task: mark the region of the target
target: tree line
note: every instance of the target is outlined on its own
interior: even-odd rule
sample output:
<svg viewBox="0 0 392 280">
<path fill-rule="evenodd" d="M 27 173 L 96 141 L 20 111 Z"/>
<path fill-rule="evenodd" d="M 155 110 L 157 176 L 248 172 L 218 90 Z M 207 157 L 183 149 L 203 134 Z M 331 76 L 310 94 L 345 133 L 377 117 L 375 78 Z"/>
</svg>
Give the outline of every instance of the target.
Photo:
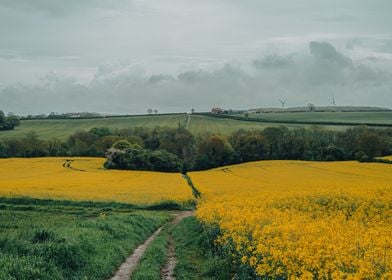
<svg viewBox="0 0 392 280">
<path fill-rule="evenodd" d="M 11 130 L 15 128 L 15 126 L 19 126 L 20 125 L 20 121 L 18 116 L 11 114 L 5 115 L 5 113 L 4 112 L 0 110 L 0 131 L 5 130 Z"/>
<path fill-rule="evenodd" d="M 104 127 L 97 127 L 87 131 L 79 131 L 69 136 L 67 140 L 61 141 L 55 138 L 48 140 L 39 139 L 34 131 L 21 138 L 12 138 L 0 140 L 0 157 L 76 156 L 106 156 L 108 160 L 105 165 L 108 168 L 150 170 L 172 172 L 194 170 L 202 170 L 227 165 L 259 160 L 272 160 L 277 159 L 323 161 L 331 161 L 354 160 L 368 161 L 375 157 L 392 154 L 392 129 L 375 129 L 364 126 L 356 127 L 341 131 L 333 131 L 318 127 L 289 129 L 283 126 L 278 127 L 268 127 L 263 130 L 251 131 L 239 130 L 227 136 L 210 133 L 199 135 L 194 135 L 184 128 L 177 128 L 157 127 L 152 129 L 140 127 L 125 129 L 111 129 Z"/>
</svg>

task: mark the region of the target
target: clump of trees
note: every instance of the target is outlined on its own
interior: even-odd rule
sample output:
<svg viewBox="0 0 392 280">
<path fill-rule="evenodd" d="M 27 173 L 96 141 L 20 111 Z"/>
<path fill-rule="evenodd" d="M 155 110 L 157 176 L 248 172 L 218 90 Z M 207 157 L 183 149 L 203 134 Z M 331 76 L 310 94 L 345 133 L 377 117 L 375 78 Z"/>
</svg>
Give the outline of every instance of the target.
<svg viewBox="0 0 392 280">
<path fill-rule="evenodd" d="M 169 172 L 181 172 L 183 163 L 176 155 L 165 150 L 154 150 L 144 149 L 139 145 L 133 145 L 125 140 L 120 140 L 121 143 L 116 142 L 112 148 L 108 150 L 107 155 L 108 160 L 105 164 L 105 167 L 111 169 L 145 170 Z"/>
<path fill-rule="evenodd" d="M 0 131 L 3 130 L 11 130 L 20 125 L 20 122 L 19 117 L 13 114 L 9 114 L 6 116 L 3 111 L 0 110 Z"/>
<path fill-rule="evenodd" d="M 138 127 L 126 129 L 111 129 L 103 127 L 94 128 L 89 131 L 79 131 L 73 134 L 64 142 L 57 139 L 40 140 L 34 132 L 29 133 L 25 137 L 0 140 L 0 157 L 72 156 L 107 156 L 108 160 L 105 166 L 109 168 L 166 171 L 175 171 L 202 170 L 227 165 L 258 160 L 281 159 L 323 161 L 357 160 L 368 161 L 375 157 L 392 154 L 392 129 L 374 129 L 363 126 L 351 128 L 344 131 L 333 131 L 318 127 L 290 129 L 283 127 L 269 127 L 263 130 L 251 131 L 239 130 L 228 136 L 212 134 L 194 135 L 184 128 L 171 128 L 157 127 L 153 129 Z"/>
</svg>

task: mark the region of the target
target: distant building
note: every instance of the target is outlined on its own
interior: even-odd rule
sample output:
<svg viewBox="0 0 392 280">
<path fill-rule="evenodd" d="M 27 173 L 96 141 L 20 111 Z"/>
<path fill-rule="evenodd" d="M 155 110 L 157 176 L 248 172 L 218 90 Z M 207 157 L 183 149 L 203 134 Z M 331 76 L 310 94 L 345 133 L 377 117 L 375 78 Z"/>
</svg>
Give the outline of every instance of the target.
<svg viewBox="0 0 392 280">
<path fill-rule="evenodd" d="M 211 111 L 211 113 L 216 114 L 223 114 L 224 112 L 225 111 L 221 108 L 215 107 L 217 108 L 212 108 Z"/>
</svg>

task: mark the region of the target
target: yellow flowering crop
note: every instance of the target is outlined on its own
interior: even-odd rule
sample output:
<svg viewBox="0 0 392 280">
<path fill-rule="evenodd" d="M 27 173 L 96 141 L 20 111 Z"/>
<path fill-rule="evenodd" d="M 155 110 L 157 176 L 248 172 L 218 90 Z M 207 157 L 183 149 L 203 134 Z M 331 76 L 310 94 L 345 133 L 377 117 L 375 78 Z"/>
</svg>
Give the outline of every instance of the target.
<svg viewBox="0 0 392 280">
<path fill-rule="evenodd" d="M 22 159 L 0 159 L 0 196 L 16 197 L 21 196 L 36 198 L 63 199 L 101 201 L 111 201 L 141 204 L 151 204 L 167 200 L 182 202 L 192 199 L 192 191 L 180 174 L 143 171 L 132 171 L 106 170 L 102 167 L 105 159 L 101 158 L 44 158 Z M 62 166 L 68 159 L 73 161 L 70 165 L 73 169 Z"/>
<path fill-rule="evenodd" d="M 203 172 L 193 172 L 189 174 L 197 188 L 204 194 L 198 206 L 197 217 L 206 223 L 219 226 L 222 232 L 217 241 L 221 246 L 225 246 L 241 262 L 251 267 L 258 276 L 274 279 L 278 278 L 291 279 L 392 279 L 392 165 L 376 163 L 336 162 L 265 161 L 220 168 Z"/>
<path fill-rule="evenodd" d="M 392 160 L 392 155 L 388 156 L 381 157 L 381 159 L 383 159 Z"/>
</svg>

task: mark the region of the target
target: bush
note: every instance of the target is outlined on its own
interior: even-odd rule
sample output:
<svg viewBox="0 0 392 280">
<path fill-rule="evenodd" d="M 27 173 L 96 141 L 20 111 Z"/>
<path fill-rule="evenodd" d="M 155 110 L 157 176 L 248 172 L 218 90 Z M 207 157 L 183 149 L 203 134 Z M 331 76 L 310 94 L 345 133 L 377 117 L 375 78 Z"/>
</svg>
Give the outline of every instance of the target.
<svg viewBox="0 0 392 280">
<path fill-rule="evenodd" d="M 129 148 L 123 149 L 121 150 L 113 148 L 108 151 L 107 156 L 108 160 L 105 164 L 106 168 L 114 169 L 137 170 L 147 170 L 167 172 L 177 172 L 181 171 L 182 167 L 182 162 L 176 155 L 163 150 L 159 150 L 153 151 L 146 149 L 134 145 Z"/>
</svg>

